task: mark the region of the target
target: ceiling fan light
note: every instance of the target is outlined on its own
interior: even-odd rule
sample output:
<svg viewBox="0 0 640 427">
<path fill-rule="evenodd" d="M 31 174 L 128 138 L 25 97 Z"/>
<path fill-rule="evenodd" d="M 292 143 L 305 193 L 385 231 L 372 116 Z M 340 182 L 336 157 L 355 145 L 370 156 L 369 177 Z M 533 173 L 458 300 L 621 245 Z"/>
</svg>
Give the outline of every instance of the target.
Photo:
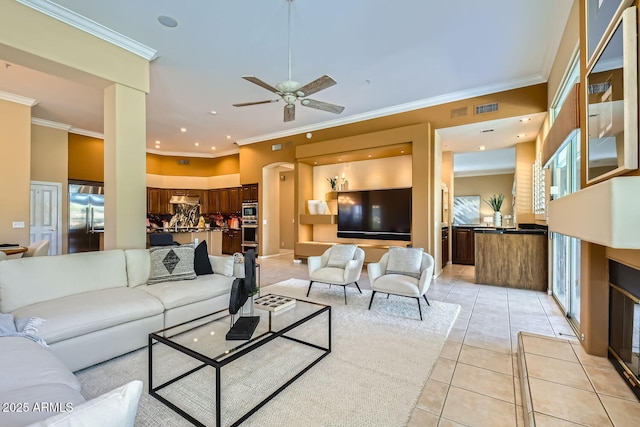
<svg viewBox="0 0 640 427">
<path fill-rule="evenodd" d="M 307 106 L 310 102 L 310 101 L 306 99 L 302 99 L 304 100 L 301 100 L 301 104 L 305 106 Z"/>
<path fill-rule="evenodd" d="M 286 81 L 281 82 L 276 85 L 276 89 L 284 93 L 295 93 L 300 86 L 298 82 L 290 80 L 286 80 Z"/>
</svg>

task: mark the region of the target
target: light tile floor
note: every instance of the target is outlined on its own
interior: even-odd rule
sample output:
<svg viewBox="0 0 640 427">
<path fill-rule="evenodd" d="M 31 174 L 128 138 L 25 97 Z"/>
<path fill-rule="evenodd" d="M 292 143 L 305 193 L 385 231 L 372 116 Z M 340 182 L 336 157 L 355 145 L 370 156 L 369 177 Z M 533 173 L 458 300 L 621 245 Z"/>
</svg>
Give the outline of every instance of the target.
<svg viewBox="0 0 640 427">
<path fill-rule="evenodd" d="M 590 359 L 594 368 L 613 369 L 607 359 L 580 354 L 581 346 L 575 339 L 573 331 L 553 298 L 546 293 L 474 284 L 474 270 L 472 266 L 448 265 L 442 275 L 434 280 L 427 294 L 428 299 L 461 304 L 461 312 L 435 365 L 420 397 L 409 423 L 410 427 L 501 426 L 524 426 L 523 410 L 518 371 L 517 353 L 518 332 L 522 331 L 571 340 L 578 358 Z M 259 260 L 262 287 L 291 278 L 308 279 L 307 264 L 294 264 L 292 253 Z M 634 404 L 639 405 L 638 401 L 615 399 L 603 394 L 600 399 L 609 412 L 619 408 L 631 408 L 633 417 L 636 413 Z M 541 414 L 535 418 L 539 425 L 574 425 L 570 421 Z M 359 284 L 361 288 L 370 288 L 365 267 Z M 551 375 L 570 371 L 558 369 L 557 364 L 550 364 Z M 614 376 L 614 389 L 625 389 L 626 385 Z M 582 381 L 571 377 L 556 380 L 568 387 L 568 381 Z M 618 427 L 627 425 L 624 420 L 617 420 L 611 415 L 612 422 Z M 559 351 L 559 362 L 570 356 Z M 634 427 L 640 425 L 640 419 L 635 419 Z M 578 389 L 582 383 L 571 383 Z M 597 375 L 588 375 L 592 382 Z"/>
</svg>

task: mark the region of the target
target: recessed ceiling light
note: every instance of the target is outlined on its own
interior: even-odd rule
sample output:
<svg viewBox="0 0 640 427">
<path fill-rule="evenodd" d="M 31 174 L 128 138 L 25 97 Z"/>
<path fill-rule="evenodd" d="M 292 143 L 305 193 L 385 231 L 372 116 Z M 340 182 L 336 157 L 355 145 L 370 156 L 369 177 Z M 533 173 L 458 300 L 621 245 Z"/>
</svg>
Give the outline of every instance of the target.
<svg viewBox="0 0 640 427">
<path fill-rule="evenodd" d="M 520 119 L 520 122 L 526 122 L 531 121 L 531 117 L 527 117 L 527 118 Z"/>
<path fill-rule="evenodd" d="M 306 134 L 306 138 L 309 139 L 313 138 L 311 137 L 313 136 L 311 132 L 310 132 Z"/>
<path fill-rule="evenodd" d="M 517 138 L 522 138 L 526 136 L 526 134 L 521 134 L 517 135 Z"/>
<path fill-rule="evenodd" d="M 314 165 L 317 165 L 319 163 L 316 161 L 314 161 Z"/>
<path fill-rule="evenodd" d="M 404 154 L 406 152 L 403 150 L 401 150 L 401 154 Z"/>
<path fill-rule="evenodd" d="M 183 127 L 179 129 L 180 132 L 185 133 L 187 132 L 187 129 Z"/>
<path fill-rule="evenodd" d="M 157 140 L 156 139 L 155 144 L 159 145 L 161 143 L 159 142 L 161 141 Z"/>
<path fill-rule="evenodd" d="M 160 15 L 157 19 L 159 23 L 166 27 L 173 28 L 177 26 L 178 25 L 177 21 L 174 18 L 167 16 Z"/>
<path fill-rule="evenodd" d="M 369 153 L 368 158 L 371 158 L 373 156 L 370 154 Z"/>
<path fill-rule="evenodd" d="M 343 160 L 339 158 L 338 161 L 341 162 Z"/>
<path fill-rule="evenodd" d="M 482 145 L 478 147 L 479 149 L 479 150 L 483 151 L 487 148 L 483 145 Z"/>
<path fill-rule="evenodd" d="M 217 147 L 213 146 L 212 145 L 211 150 L 216 150 L 216 148 Z"/>
<path fill-rule="evenodd" d="M 194 144 L 195 146 L 199 146 L 199 142 L 195 142 Z"/>
<path fill-rule="evenodd" d="M 231 135 L 226 135 L 226 139 L 231 139 Z"/>
<path fill-rule="evenodd" d="M 209 114 L 213 115 L 217 115 L 217 111 L 213 110 L 209 112 L 211 113 Z"/>
</svg>

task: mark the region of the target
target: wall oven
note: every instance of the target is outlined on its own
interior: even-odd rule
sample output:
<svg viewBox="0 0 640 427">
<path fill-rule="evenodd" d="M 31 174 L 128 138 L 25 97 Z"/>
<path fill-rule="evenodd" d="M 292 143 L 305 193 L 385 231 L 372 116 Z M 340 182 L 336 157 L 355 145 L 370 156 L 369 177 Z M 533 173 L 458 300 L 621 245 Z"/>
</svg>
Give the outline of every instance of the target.
<svg viewBox="0 0 640 427">
<path fill-rule="evenodd" d="M 258 214 L 258 203 L 254 202 L 245 202 L 243 203 L 242 204 L 242 216 L 243 220 L 256 220 L 257 222 Z"/>
<path fill-rule="evenodd" d="M 258 223 L 258 203 L 254 202 L 246 202 L 242 204 L 242 223 L 241 227 L 242 231 L 242 251 L 245 252 L 250 248 L 254 248 L 257 252 L 259 238 L 258 237 L 259 232 Z"/>
</svg>

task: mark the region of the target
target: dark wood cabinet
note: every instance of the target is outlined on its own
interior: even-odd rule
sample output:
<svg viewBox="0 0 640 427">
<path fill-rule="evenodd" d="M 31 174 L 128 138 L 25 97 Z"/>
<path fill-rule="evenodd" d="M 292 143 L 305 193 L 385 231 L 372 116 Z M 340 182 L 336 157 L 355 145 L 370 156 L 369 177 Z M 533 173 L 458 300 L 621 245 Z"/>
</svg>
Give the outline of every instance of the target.
<svg viewBox="0 0 640 427">
<path fill-rule="evenodd" d="M 447 226 L 446 228 L 442 228 L 442 253 L 441 251 L 442 259 L 442 268 L 444 268 L 447 264 L 449 260 L 449 230 Z"/>
<path fill-rule="evenodd" d="M 241 252 L 242 250 L 241 243 L 242 245 L 242 236 L 240 230 L 228 230 L 223 232 L 222 241 L 222 253 L 231 255 L 237 252 Z"/>
<path fill-rule="evenodd" d="M 473 228 L 459 227 L 452 227 L 452 263 L 454 264 L 475 265 L 475 234 Z"/>
<path fill-rule="evenodd" d="M 225 188 L 226 189 L 220 189 L 219 191 L 220 203 L 220 212 L 224 214 L 226 214 L 230 213 L 230 200 L 229 189 Z"/>
<path fill-rule="evenodd" d="M 167 190 L 158 188 L 152 188 L 148 187 L 147 190 L 147 212 L 154 214 L 166 214 L 170 212 L 169 201 L 169 194 Z"/>
<path fill-rule="evenodd" d="M 233 214 L 237 214 L 241 213 L 242 209 L 241 188 L 237 187 L 238 188 L 232 188 L 228 189 L 229 191 L 229 209 L 228 213 Z"/>
<path fill-rule="evenodd" d="M 215 214 L 221 212 L 220 197 L 220 190 L 216 189 L 213 189 L 208 191 L 208 204 L 209 211 L 206 213 Z"/>
<path fill-rule="evenodd" d="M 258 200 L 258 184 L 256 183 L 254 184 L 246 184 L 242 186 L 242 201 L 245 202 L 257 202 Z"/>
</svg>

